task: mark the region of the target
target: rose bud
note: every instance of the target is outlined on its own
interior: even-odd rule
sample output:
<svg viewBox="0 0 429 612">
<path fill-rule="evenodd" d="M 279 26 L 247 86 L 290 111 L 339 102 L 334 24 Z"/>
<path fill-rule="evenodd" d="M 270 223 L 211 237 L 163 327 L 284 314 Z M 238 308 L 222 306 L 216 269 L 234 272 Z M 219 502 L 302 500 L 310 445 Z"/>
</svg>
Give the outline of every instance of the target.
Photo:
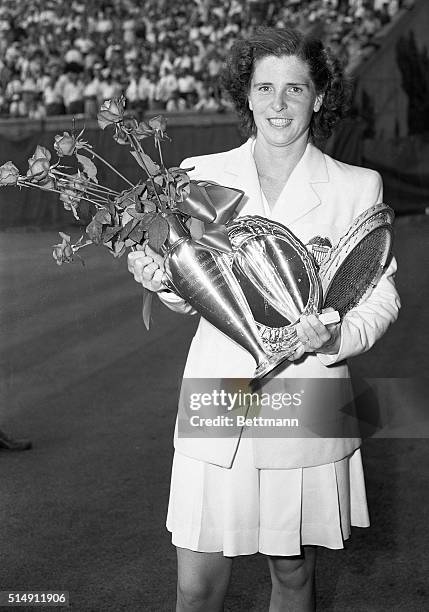
<svg viewBox="0 0 429 612">
<path fill-rule="evenodd" d="M 159 134 L 162 136 L 166 135 L 165 134 L 167 122 L 164 116 L 158 115 L 149 120 L 149 126 Z"/>
<path fill-rule="evenodd" d="M 45 159 L 49 161 L 51 160 L 51 155 L 50 151 L 46 148 L 40 145 L 37 145 L 36 149 L 33 155 L 28 162 L 33 161 L 39 159 Z"/>
<path fill-rule="evenodd" d="M 107 126 L 113 123 L 117 123 L 123 120 L 124 114 L 124 100 L 121 96 L 121 98 L 117 99 L 106 100 L 100 108 L 100 111 L 97 116 L 97 119 L 100 127 L 103 129 Z"/>
<path fill-rule="evenodd" d="M 0 166 L 0 186 L 11 185 L 16 185 L 19 177 L 19 171 L 17 167 L 10 161 Z"/>
<path fill-rule="evenodd" d="M 70 237 L 62 232 L 59 233 L 63 240 L 61 244 L 54 245 L 53 253 L 53 257 L 58 265 L 62 265 L 64 262 L 68 263 L 73 262 L 73 250 L 72 246 L 70 242 Z"/>
<path fill-rule="evenodd" d="M 36 149 L 32 157 L 28 160 L 29 168 L 27 173 L 27 177 L 37 183 L 44 180 L 47 176 L 50 168 L 50 163 L 51 155 L 50 151 L 41 145 L 37 145 Z"/>
<path fill-rule="evenodd" d="M 48 175 L 50 168 L 49 160 L 45 158 L 33 159 L 32 157 L 29 161 L 29 169 L 26 176 L 38 183 L 44 180 Z"/>
<path fill-rule="evenodd" d="M 61 246 L 59 245 L 57 246 L 55 246 L 53 250 L 53 257 L 57 264 L 58 265 L 62 265 L 63 261 L 63 250 Z"/>
<path fill-rule="evenodd" d="M 71 135 L 67 132 L 64 132 L 63 135 L 56 135 L 55 137 L 54 148 L 57 153 L 59 157 L 66 156 L 70 156 L 74 153 L 76 145 L 76 139 Z"/>
</svg>

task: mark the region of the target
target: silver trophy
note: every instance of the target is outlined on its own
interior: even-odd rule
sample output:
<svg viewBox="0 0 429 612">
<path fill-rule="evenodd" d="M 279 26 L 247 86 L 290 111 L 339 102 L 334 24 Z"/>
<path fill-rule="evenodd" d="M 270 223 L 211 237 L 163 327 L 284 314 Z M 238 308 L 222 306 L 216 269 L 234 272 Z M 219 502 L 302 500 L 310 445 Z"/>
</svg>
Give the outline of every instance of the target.
<svg viewBox="0 0 429 612">
<path fill-rule="evenodd" d="M 203 247 L 194 242 L 178 218 L 170 226 L 168 254 L 171 285 L 173 289 L 198 311 L 203 317 L 247 350 L 253 357 L 257 365 L 253 378 L 257 379 L 266 375 L 294 351 L 298 342 L 295 327 L 300 315 L 318 312 L 321 298 L 320 284 L 312 258 L 303 244 L 286 227 L 258 216 L 245 216 L 228 224 L 228 233 L 232 246 L 231 254 L 220 253 Z"/>
<path fill-rule="evenodd" d="M 255 380 L 265 376 L 294 352 L 299 342 L 296 331 L 296 325 L 301 315 L 318 314 L 323 306 L 332 306 L 344 315 L 348 308 L 342 304 L 354 305 L 365 296 L 378 280 L 390 253 L 392 212 L 386 205 L 376 205 L 360 216 L 334 250 L 323 247 L 325 256 L 319 271 L 319 263 L 308 248 L 287 228 L 281 224 L 258 216 L 243 216 L 227 224 L 232 251 L 228 254 L 202 247 L 192 239 L 185 225 L 177 217 L 171 221 L 168 252 L 171 287 L 199 312 L 203 317 L 248 351 L 256 361 Z M 360 270 L 361 281 L 344 282 L 350 267 Z M 363 275 L 363 269 L 368 270 L 368 255 L 374 262 L 369 273 Z M 321 319 L 325 324 L 340 320 L 336 312 L 337 317 Z"/>
</svg>

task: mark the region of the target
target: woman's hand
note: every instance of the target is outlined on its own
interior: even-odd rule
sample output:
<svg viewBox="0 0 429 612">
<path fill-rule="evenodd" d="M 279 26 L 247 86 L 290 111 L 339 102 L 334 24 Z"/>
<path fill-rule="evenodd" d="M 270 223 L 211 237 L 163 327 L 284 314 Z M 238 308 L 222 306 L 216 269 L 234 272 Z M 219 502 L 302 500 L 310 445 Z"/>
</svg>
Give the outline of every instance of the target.
<svg viewBox="0 0 429 612">
<path fill-rule="evenodd" d="M 300 343 L 295 351 L 288 359 L 291 361 L 299 360 L 305 353 L 312 352 L 327 354 L 335 354 L 339 351 L 341 338 L 341 323 L 330 324 L 326 326 L 322 324 L 318 317 L 315 314 L 307 316 L 301 316 L 299 321 L 296 326 L 297 335 L 300 341 Z M 334 312 L 333 308 L 323 309 L 323 313 L 328 312 Z"/>
<path fill-rule="evenodd" d="M 164 257 L 158 254 L 145 243 L 142 247 L 137 246 L 137 251 L 130 252 L 128 255 L 128 270 L 133 275 L 136 282 L 141 283 L 147 289 L 151 291 L 156 292 L 167 290 L 166 283 L 168 279 Z"/>
</svg>

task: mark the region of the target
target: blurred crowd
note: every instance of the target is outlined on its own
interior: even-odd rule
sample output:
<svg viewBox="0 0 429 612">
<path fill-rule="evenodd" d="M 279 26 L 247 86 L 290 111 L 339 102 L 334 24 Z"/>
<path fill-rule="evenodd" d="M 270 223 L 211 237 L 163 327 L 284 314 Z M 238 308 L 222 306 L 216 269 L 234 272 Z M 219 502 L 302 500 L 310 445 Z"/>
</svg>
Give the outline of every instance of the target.
<svg viewBox="0 0 429 612">
<path fill-rule="evenodd" d="M 191 109 L 197 111 L 220 111 L 229 106 L 219 88 L 217 79 L 225 54 L 238 36 L 248 34 L 256 25 L 293 25 L 304 29 L 313 28 L 343 60 L 351 68 L 374 42 L 374 37 L 394 16 L 403 5 L 410 6 L 410 0 L 185 0 L 177 3 L 170 0 L 90 0 L 0 0 L 0 112 L 1 116 L 40 118 L 51 115 L 84 113 L 94 117 L 99 106 L 105 99 L 125 94 L 127 106 L 140 115 L 149 110 L 181 111 Z"/>
</svg>

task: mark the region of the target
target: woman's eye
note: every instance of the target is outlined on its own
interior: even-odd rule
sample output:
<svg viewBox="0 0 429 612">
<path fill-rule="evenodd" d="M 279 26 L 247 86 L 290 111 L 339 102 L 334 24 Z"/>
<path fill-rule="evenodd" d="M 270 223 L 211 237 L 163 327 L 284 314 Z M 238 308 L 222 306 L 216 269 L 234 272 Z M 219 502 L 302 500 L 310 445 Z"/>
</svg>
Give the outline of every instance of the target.
<svg viewBox="0 0 429 612">
<path fill-rule="evenodd" d="M 259 87 L 259 91 L 264 92 L 266 92 L 270 90 L 270 87 L 266 85 L 264 85 Z"/>
<path fill-rule="evenodd" d="M 303 91 L 301 87 L 295 86 L 293 86 L 289 88 L 289 91 L 293 94 L 299 94 Z"/>
</svg>

